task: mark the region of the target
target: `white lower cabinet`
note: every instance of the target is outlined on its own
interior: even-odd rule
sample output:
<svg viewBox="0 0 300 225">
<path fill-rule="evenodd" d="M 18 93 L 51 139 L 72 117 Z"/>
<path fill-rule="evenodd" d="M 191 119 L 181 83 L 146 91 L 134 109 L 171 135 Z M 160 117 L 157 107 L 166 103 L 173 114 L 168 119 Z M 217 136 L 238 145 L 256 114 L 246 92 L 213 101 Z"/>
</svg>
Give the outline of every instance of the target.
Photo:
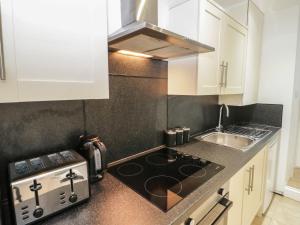
<svg viewBox="0 0 300 225">
<path fill-rule="evenodd" d="M 88 0 L 45 0 L 41 1 L 35 0 L 1 0 L 2 33 L 4 58 L 5 76 L 0 82 L 0 102 L 33 101 L 59 100 L 108 98 L 108 59 L 107 36 L 107 18 L 106 1 Z"/>
<path fill-rule="evenodd" d="M 242 187 L 244 187 L 244 169 L 242 169 L 238 172 L 231 178 L 230 183 L 229 194 L 229 198 L 233 203 L 233 205 L 228 214 L 228 225 L 242 225 L 242 219 L 243 201 L 243 197 L 244 191 Z"/>
<path fill-rule="evenodd" d="M 233 206 L 229 212 L 228 219 L 228 225 L 250 225 L 256 216 L 259 212 L 262 205 L 263 189 L 263 185 L 265 177 L 264 169 L 266 148 L 262 150 L 250 161 L 230 180 L 230 189 L 229 191 L 230 195 L 229 197 L 232 202 L 233 200 Z"/>
</svg>

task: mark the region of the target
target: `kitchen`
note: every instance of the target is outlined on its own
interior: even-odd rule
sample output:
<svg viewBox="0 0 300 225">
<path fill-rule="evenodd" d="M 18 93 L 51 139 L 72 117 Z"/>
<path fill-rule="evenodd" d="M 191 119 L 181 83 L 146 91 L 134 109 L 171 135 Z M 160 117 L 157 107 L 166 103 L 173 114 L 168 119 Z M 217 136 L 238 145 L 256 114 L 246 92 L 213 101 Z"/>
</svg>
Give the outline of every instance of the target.
<svg viewBox="0 0 300 225">
<path fill-rule="evenodd" d="M 1 14 L 0 133 L 0 173 L 1 225 L 38 224 L 56 225 L 61 224 L 166 225 L 170 224 L 233 225 L 281 224 L 289 225 L 300 224 L 300 103 L 299 98 L 300 72 L 300 3 L 296 0 L 120 0 L 78 0 L 72 1 L 0 0 Z"/>
</svg>

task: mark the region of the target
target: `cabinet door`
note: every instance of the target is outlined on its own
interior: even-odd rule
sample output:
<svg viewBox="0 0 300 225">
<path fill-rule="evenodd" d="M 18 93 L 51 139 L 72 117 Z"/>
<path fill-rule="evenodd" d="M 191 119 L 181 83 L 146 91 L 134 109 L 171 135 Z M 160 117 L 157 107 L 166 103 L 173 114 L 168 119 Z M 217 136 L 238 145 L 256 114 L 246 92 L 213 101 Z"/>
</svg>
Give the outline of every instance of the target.
<svg viewBox="0 0 300 225">
<path fill-rule="evenodd" d="M 244 173 L 244 188 L 243 209 L 242 224 L 245 225 L 250 225 L 257 214 L 262 204 L 262 192 L 263 180 L 264 158 L 265 150 L 262 150 L 248 163 Z"/>
<path fill-rule="evenodd" d="M 201 1 L 200 7 L 199 26 L 199 41 L 215 48 L 214 52 L 199 54 L 198 59 L 198 94 L 203 95 L 212 95 L 220 93 L 220 70 L 221 72 L 220 63 L 220 47 L 222 35 L 222 18 L 224 15 L 220 10 L 210 3 L 206 1 Z"/>
<path fill-rule="evenodd" d="M 263 204 L 262 213 L 266 212 L 272 200 L 274 193 L 275 189 L 276 171 L 276 164 L 277 154 L 279 146 L 279 137 L 277 137 L 275 141 L 270 144 L 266 150 L 265 157 L 265 164 L 264 169 L 265 167 L 265 174 L 264 172 L 265 177 L 264 188 L 262 194 L 263 200 Z"/>
<path fill-rule="evenodd" d="M 6 0 L 1 0 L 0 2 L 1 24 L 2 32 L 0 37 L 2 42 L 1 41 L 2 46 L 1 59 L 5 64 L 1 63 L 1 68 L 3 72 L 2 76 L 0 79 L 0 102 L 13 102 L 18 101 L 18 88 L 17 84 L 16 71 L 14 59 L 14 51 L 13 32 L 13 28 L 12 24 L 11 17 L 7 16 L 7 12 L 11 12 L 12 10 L 10 2 Z"/>
<path fill-rule="evenodd" d="M 226 66 L 223 78 L 223 87 L 220 94 L 239 94 L 243 93 L 244 80 L 245 68 L 246 50 L 247 38 L 247 30 L 242 26 L 229 17 L 224 17 L 223 30 L 222 37 L 222 51 L 221 60 L 225 61 Z"/>
<path fill-rule="evenodd" d="M 167 29 L 171 31 L 189 38 L 195 40 L 197 40 L 198 36 L 198 25 L 199 5 L 199 1 L 197 0 L 170 0 L 168 6 L 169 10 L 168 15 L 169 16 L 167 24 Z"/>
<path fill-rule="evenodd" d="M 234 175 L 230 180 L 229 195 L 229 199 L 233 202 L 233 206 L 231 208 L 228 213 L 228 225 L 241 225 L 242 223 L 242 216 L 243 202 L 244 188 L 244 169 L 242 169 Z"/>
<path fill-rule="evenodd" d="M 107 38 L 107 28 L 106 1 L 88 0 L 45 0 L 41 1 L 35 0 L 1 0 L 6 4 L 11 4 L 13 10 L 5 12 L 5 16 L 11 19 L 10 23 L 6 26 L 13 26 L 12 38 L 15 47 L 14 56 L 6 59 L 11 66 L 15 61 L 15 69 L 20 101 L 66 100 L 71 99 L 89 99 L 108 98 L 108 61 Z"/>
<path fill-rule="evenodd" d="M 260 69 L 261 53 L 262 39 L 263 31 L 264 15 L 252 1 L 249 1 L 248 29 L 247 58 L 246 62 L 245 83 L 243 101 L 243 105 L 248 105 L 257 103 L 258 91 L 259 81 Z"/>
<path fill-rule="evenodd" d="M 169 60 L 168 65 L 168 94 L 181 95 L 197 95 L 197 55 L 193 55 Z M 171 0 L 168 4 L 168 20 L 166 28 L 171 31 L 192 39 L 197 40 L 198 38 L 198 26 L 199 4 L 199 0 Z"/>
</svg>

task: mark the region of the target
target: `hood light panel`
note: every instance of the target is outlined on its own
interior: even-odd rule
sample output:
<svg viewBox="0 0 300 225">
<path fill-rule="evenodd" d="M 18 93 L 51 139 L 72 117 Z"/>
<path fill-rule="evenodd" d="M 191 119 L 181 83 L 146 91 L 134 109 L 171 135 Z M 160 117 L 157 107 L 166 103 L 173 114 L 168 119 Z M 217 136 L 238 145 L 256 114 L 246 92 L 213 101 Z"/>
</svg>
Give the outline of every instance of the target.
<svg viewBox="0 0 300 225">
<path fill-rule="evenodd" d="M 121 50 L 117 51 L 117 52 L 124 55 L 126 55 L 139 57 L 148 58 L 152 58 L 153 56 L 141 53 L 139 53 L 131 51 L 124 50 Z"/>
</svg>

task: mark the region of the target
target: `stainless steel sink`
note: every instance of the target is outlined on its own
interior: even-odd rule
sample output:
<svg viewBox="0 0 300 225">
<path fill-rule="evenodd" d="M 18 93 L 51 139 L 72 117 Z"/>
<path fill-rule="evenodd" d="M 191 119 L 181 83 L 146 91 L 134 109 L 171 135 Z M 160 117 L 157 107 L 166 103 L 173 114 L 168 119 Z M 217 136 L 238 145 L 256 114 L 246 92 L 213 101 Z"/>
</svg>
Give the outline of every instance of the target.
<svg viewBox="0 0 300 225">
<path fill-rule="evenodd" d="M 216 132 L 212 132 L 205 135 L 196 137 L 197 140 L 213 143 L 220 145 L 226 146 L 244 151 L 246 151 L 253 145 L 258 141 L 254 138 L 241 135 L 234 134 L 228 133 Z"/>
</svg>

